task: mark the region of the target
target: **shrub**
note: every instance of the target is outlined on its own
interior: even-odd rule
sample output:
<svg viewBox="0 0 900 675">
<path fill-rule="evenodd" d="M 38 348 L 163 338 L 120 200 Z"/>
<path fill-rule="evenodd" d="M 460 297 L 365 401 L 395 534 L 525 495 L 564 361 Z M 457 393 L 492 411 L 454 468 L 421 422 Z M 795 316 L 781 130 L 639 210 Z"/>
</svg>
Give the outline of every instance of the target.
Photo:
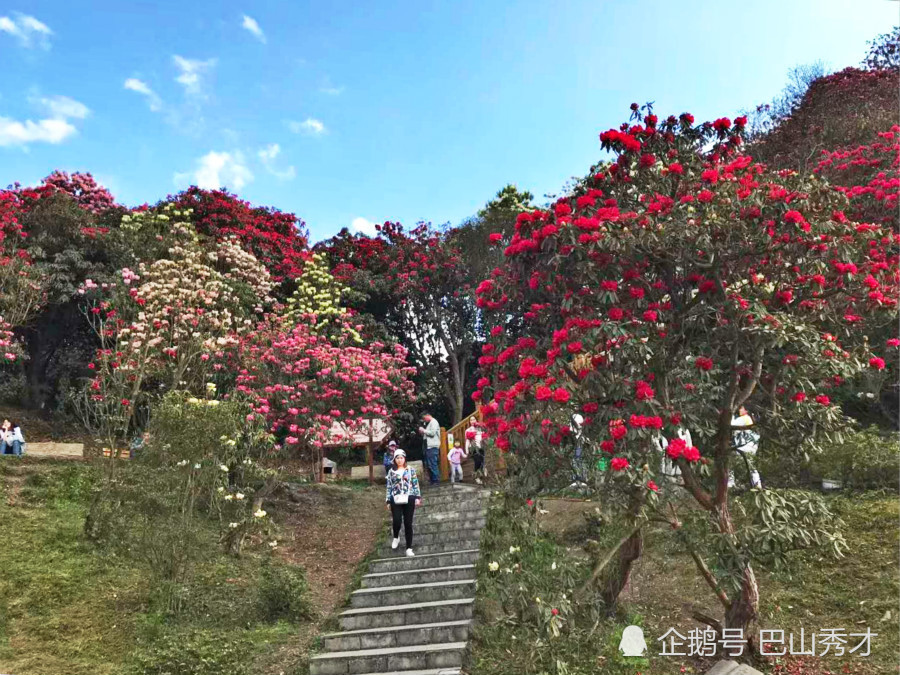
<svg viewBox="0 0 900 675">
<path fill-rule="evenodd" d="M 278 563 L 266 559 L 261 566 L 257 589 L 259 611 L 264 620 L 275 621 L 281 619 L 296 621 L 311 618 L 313 611 L 308 596 L 308 585 L 302 567 Z"/>
<path fill-rule="evenodd" d="M 236 631 L 224 632 L 220 631 L 199 630 L 186 633 L 175 632 L 164 634 L 136 654 L 131 672 L 137 675 L 219 675 L 224 672 L 230 675 L 244 675 L 250 673 L 250 663 L 253 652 L 253 646 L 250 640 Z"/>
<path fill-rule="evenodd" d="M 844 488 L 857 490 L 876 489 L 886 489 L 897 490 L 900 473 L 900 452 L 897 434 L 886 434 L 873 425 L 864 430 L 851 434 L 843 443 L 830 446 L 812 460 L 812 473 L 818 477 L 839 480 Z"/>
</svg>

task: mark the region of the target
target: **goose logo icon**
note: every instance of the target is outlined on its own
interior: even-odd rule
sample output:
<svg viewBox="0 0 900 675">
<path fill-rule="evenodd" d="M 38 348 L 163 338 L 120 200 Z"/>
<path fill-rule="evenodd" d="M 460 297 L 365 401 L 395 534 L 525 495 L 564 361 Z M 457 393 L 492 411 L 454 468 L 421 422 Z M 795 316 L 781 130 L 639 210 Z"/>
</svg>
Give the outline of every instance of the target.
<svg viewBox="0 0 900 675">
<path fill-rule="evenodd" d="M 620 643 L 619 649 L 625 657 L 641 657 L 647 649 L 647 645 L 641 627 L 633 625 L 630 625 L 624 629 Z"/>
</svg>

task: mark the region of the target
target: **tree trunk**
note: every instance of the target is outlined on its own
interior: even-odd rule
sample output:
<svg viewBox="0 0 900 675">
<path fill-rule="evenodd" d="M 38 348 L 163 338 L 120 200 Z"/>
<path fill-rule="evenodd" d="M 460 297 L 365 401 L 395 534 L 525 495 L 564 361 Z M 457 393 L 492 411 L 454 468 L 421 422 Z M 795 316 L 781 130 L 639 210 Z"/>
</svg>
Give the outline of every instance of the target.
<svg viewBox="0 0 900 675">
<path fill-rule="evenodd" d="M 740 591 L 734 598 L 727 609 L 725 615 L 725 624 L 727 628 L 741 628 L 745 636 L 750 636 L 749 625 L 758 618 L 759 590 L 755 574 L 748 562 L 743 568 Z"/>
<path fill-rule="evenodd" d="M 643 549 L 643 529 L 636 529 L 621 547 L 615 560 L 609 567 L 601 583 L 601 598 L 608 610 L 612 611 L 616 606 L 618 597 L 629 581 L 631 571 L 634 561 L 641 556 Z"/>
</svg>

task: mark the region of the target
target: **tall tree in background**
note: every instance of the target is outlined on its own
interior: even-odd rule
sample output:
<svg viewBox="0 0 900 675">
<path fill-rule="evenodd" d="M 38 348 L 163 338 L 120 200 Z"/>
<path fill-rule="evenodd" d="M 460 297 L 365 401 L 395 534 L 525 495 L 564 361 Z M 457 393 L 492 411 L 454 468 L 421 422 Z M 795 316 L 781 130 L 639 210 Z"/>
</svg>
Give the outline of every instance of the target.
<svg viewBox="0 0 900 675">
<path fill-rule="evenodd" d="M 501 241 L 508 241 L 513 236 L 516 219 L 519 213 L 534 209 L 532 192 L 519 190 L 514 184 L 507 184 L 474 216 L 449 232 L 450 238 L 457 247 L 469 273 L 470 281 L 475 285 L 489 276 L 491 271 L 503 262 L 502 249 L 495 246 L 485 246 L 489 236 L 502 237 Z"/>
<path fill-rule="evenodd" d="M 353 292 L 348 297 L 349 305 L 360 312 L 369 314 L 409 351 L 409 360 L 418 370 L 417 388 L 435 393 L 446 403 L 454 423 L 462 419 L 465 409 L 470 367 L 477 338 L 477 314 L 471 294 L 472 285 L 460 248 L 449 233 L 438 231 L 424 223 L 407 232 L 400 224 L 388 222 L 378 227 L 378 235 L 373 238 L 345 231 L 318 246 L 317 251 L 327 254 L 332 261 L 334 277 L 350 286 Z"/>
</svg>

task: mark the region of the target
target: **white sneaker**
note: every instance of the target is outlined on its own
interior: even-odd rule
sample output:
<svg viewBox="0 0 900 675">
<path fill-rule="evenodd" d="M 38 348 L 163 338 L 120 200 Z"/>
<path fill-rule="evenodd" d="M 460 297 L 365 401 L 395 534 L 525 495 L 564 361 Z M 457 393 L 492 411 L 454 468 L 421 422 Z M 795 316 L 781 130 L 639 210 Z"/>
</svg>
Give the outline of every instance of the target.
<svg viewBox="0 0 900 675">
<path fill-rule="evenodd" d="M 394 538 L 392 541 L 391 547 L 394 551 L 398 548 L 399 544 L 399 536 L 398 538 Z"/>
<path fill-rule="evenodd" d="M 406 556 L 409 557 L 414 557 L 415 553 L 414 555 L 413 549 L 409 548 L 407 548 L 406 551 Z"/>
</svg>

